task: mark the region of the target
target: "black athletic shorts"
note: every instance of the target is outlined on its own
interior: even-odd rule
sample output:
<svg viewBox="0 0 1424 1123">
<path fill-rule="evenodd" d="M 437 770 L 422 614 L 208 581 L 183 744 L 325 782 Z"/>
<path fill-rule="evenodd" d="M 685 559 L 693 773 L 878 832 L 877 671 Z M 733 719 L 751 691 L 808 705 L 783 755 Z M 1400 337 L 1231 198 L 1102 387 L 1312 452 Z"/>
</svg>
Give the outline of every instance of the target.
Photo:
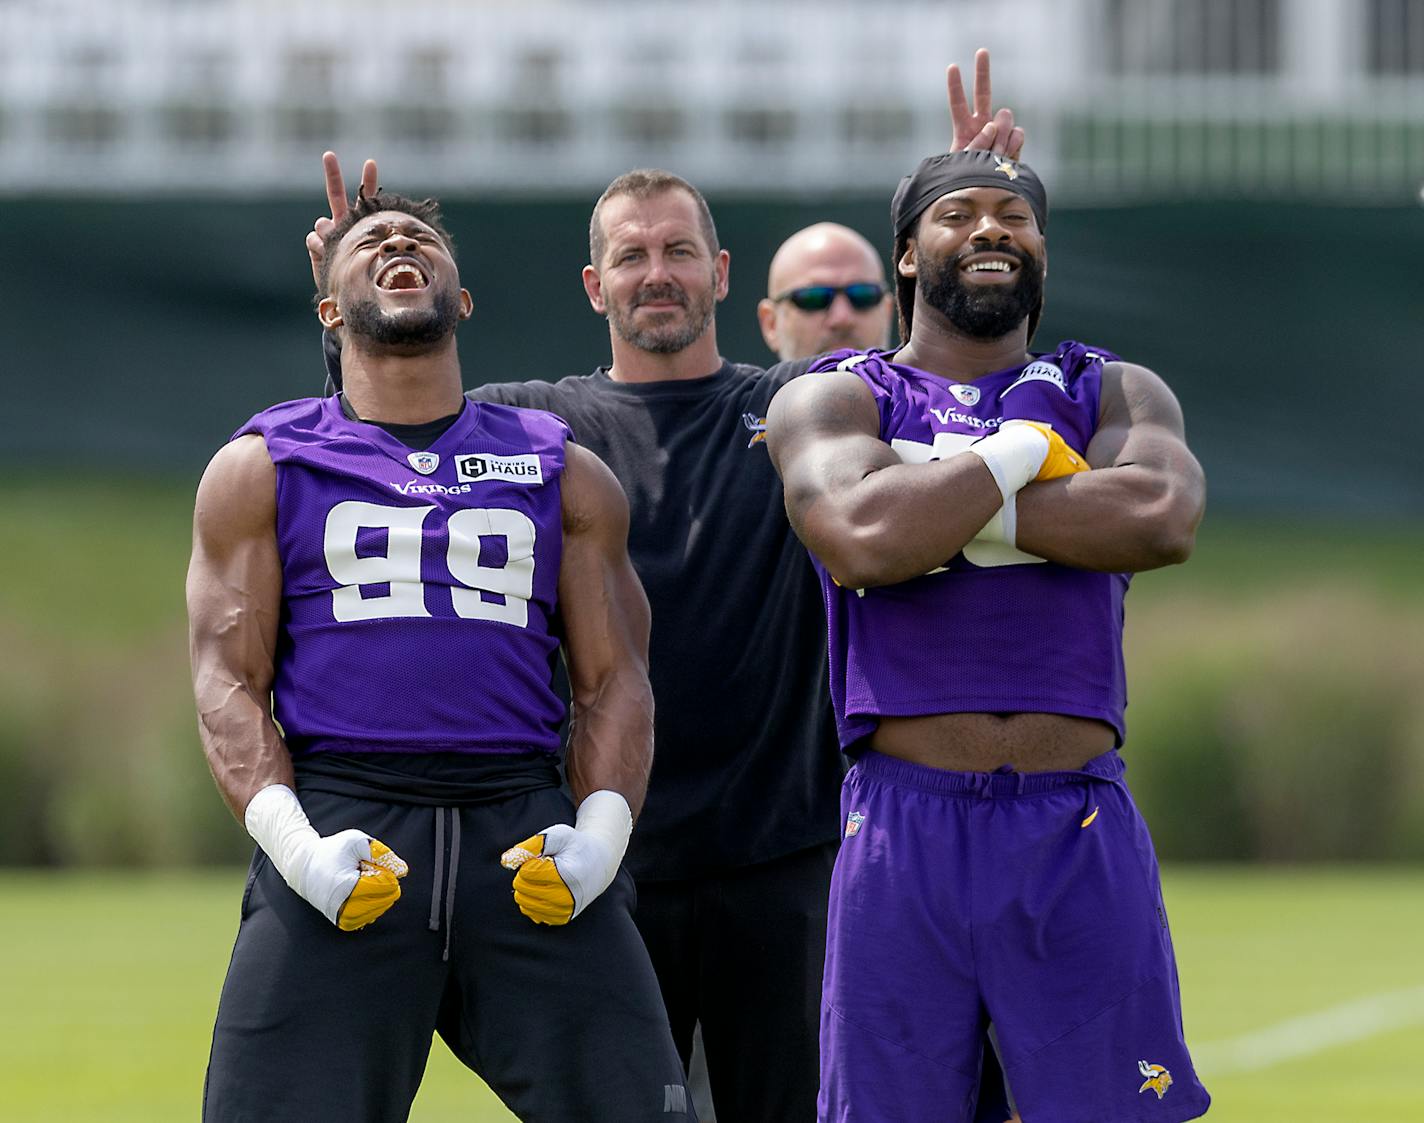
<svg viewBox="0 0 1424 1123">
<path fill-rule="evenodd" d="M 399 901 L 370 927 L 344 933 L 287 887 L 260 849 L 254 856 L 242 905 L 241 923 L 219 1006 L 204 1096 L 204 1119 L 211 1123 L 404 1121 L 417 1090 L 434 1032 L 524 1121 L 681 1123 L 694 1117 L 652 966 L 631 918 L 635 892 L 626 870 L 577 919 L 562 927 L 536 925 L 518 911 L 512 897 L 512 874 L 498 864 L 503 850 L 554 822 L 573 823 L 574 809 L 565 795 L 549 786 L 469 807 L 413 806 L 302 787 L 302 804 L 319 834 L 355 827 L 386 843 L 411 866 Z"/>
</svg>

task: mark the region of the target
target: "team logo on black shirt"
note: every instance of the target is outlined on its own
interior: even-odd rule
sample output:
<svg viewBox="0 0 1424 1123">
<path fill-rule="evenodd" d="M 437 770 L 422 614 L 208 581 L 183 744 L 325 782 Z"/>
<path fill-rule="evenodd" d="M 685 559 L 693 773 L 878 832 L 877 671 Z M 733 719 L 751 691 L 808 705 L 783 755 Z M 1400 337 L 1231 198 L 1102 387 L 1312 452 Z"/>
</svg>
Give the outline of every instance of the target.
<svg viewBox="0 0 1424 1123">
<path fill-rule="evenodd" d="M 752 412 L 742 413 L 741 419 L 744 425 L 752 434 L 747 444 L 748 449 L 758 443 L 764 442 L 767 420 L 765 416 L 758 416 Z"/>
</svg>

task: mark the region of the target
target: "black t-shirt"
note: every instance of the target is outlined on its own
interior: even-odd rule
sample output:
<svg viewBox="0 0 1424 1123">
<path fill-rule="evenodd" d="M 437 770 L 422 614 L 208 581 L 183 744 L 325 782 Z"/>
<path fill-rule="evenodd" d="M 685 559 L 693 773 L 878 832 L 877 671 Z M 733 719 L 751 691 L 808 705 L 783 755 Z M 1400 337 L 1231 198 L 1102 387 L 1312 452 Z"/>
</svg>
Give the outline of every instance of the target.
<svg viewBox="0 0 1424 1123">
<path fill-rule="evenodd" d="M 841 766 L 828 690 L 824 610 L 813 568 L 785 516 L 780 482 L 767 455 L 761 431 L 770 401 L 779 386 L 805 370 L 808 362 L 781 364 L 769 370 L 727 363 L 703 379 L 647 383 L 614 383 L 605 369 L 560 381 L 484 385 L 468 395 L 475 399 L 549 410 L 568 422 L 576 439 L 606 462 L 628 495 L 631 514 L 629 552 L 652 605 L 651 675 L 655 704 L 655 759 L 647 798 L 627 859 L 633 876 L 648 880 L 680 879 L 779 857 L 838 837 Z"/>
</svg>

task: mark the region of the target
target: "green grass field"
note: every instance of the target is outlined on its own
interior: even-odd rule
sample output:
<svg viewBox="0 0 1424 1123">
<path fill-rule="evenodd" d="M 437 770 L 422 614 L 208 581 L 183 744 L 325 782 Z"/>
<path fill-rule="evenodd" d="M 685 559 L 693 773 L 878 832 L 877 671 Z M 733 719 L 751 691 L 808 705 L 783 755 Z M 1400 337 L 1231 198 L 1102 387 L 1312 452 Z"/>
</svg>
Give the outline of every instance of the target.
<svg viewBox="0 0 1424 1123">
<path fill-rule="evenodd" d="M 1208 1118 L 1224 1123 L 1415 1123 L 1424 1117 L 1424 1092 L 1414 1067 L 1424 1041 L 1424 962 L 1418 953 L 1418 933 L 1424 929 L 1424 869 L 1367 867 L 1314 870 L 1184 867 L 1167 870 L 1166 887 L 1181 967 L 1188 1035 L 1216 1103 Z M 0 926 L 7 954 L 0 966 L 0 1054 L 6 1058 L 4 1118 L 12 1123 L 157 1123 L 196 1118 L 213 1012 L 235 929 L 242 872 L 164 875 L 12 873 L 0 874 Z M 411 1119 L 424 1123 L 482 1123 L 513 1118 L 438 1042 Z M 1237 1043 L 1246 1034 L 1321 1011 L 1331 1014 L 1280 1034 L 1291 1059 L 1273 1060 Z M 1347 1004 L 1388 994 L 1401 996 L 1392 1009 Z"/>
</svg>

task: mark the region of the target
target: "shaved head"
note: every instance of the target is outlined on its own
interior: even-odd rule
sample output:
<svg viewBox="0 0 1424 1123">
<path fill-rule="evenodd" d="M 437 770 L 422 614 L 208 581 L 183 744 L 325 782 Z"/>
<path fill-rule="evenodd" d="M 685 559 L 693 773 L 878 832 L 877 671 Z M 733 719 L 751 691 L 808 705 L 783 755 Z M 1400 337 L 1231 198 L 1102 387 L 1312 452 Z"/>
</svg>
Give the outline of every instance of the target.
<svg viewBox="0 0 1424 1123">
<path fill-rule="evenodd" d="M 791 288 L 824 283 L 848 283 L 835 280 L 824 281 L 816 279 L 816 273 L 848 268 L 855 270 L 858 280 L 885 282 L 885 274 L 882 259 L 871 243 L 855 230 L 837 223 L 823 222 L 806 227 L 789 237 L 776 252 L 771 262 L 768 279 L 768 295 L 774 298 Z"/>
<path fill-rule="evenodd" d="M 888 296 L 869 308 L 855 309 L 843 292 L 836 295 L 829 306 L 816 311 L 805 311 L 786 298 L 793 290 L 821 286 L 842 289 L 849 285 L 885 285 L 885 270 L 881 256 L 864 236 L 845 226 L 826 221 L 801 229 L 786 240 L 772 258 L 768 278 L 768 296 L 759 305 L 758 316 L 766 344 L 783 360 L 805 358 L 843 347 L 862 349 L 887 346 L 892 307 Z"/>
</svg>

